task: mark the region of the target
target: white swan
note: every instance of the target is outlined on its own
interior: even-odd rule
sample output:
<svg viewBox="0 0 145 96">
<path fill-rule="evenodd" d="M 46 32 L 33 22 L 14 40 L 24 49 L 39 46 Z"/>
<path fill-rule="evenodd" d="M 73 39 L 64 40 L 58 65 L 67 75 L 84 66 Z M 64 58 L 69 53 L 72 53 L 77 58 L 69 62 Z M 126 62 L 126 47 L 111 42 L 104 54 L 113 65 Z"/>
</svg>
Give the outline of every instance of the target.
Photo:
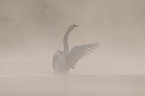
<svg viewBox="0 0 145 96">
<path fill-rule="evenodd" d="M 66 32 L 63 39 L 64 49 L 63 51 L 59 50 L 56 51 L 53 57 L 53 61 L 52 63 L 53 69 L 55 73 L 68 73 L 71 68 L 74 69 L 75 67 L 75 65 L 79 60 L 80 59 L 91 52 L 93 50 L 98 47 L 98 42 L 94 43 L 81 45 L 73 47 L 69 52 L 68 39 L 68 37 L 70 33 L 74 28 L 78 27 L 79 26 L 74 24 L 70 26 Z"/>
</svg>

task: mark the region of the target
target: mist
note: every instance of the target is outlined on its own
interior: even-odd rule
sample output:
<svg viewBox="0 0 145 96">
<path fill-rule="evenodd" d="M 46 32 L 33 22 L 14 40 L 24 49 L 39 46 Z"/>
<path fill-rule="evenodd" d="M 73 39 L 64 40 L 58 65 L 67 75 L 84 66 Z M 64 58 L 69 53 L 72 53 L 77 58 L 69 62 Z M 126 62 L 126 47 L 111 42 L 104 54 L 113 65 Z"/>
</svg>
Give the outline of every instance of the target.
<svg viewBox="0 0 145 96">
<path fill-rule="evenodd" d="M 145 96 L 144 88 L 145 89 L 145 41 L 144 35 L 145 37 L 145 0 L 0 0 L 0 96 Z M 74 70 L 70 70 L 68 74 L 62 75 L 54 74 L 52 63 L 53 56 L 56 50 L 63 50 L 63 37 L 68 27 L 73 24 L 79 25 L 69 36 L 69 45 L 70 49 L 77 45 L 99 42 L 99 47 L 87 56 L 81 59 L 76 65 Z"/>
<path fill-rule="evenodd" d="M 78 24 L 80 28 L 78 28 L 71 33 L 69 37 L 69 43 L 70 49 L 76 45 L 77 45 L 99 41 L 100 45 L 99 48 L 94 51 L 89 55 L 78 62 L 75 70 L 70 71 L 70 73 L 120 73 L 139 74 L 143 74 L 145 71 L 145 60 L 144 56 L 145 52 L 145 38 L 144 40 L 145 32 L 145 1 L 143 0 L 79 0 L 75 1 L 71 0 L 1 0 L 0 3 L 0 72 L 53 72 L 51 63 L 54 52 L 59 49 L 63 50 L 63 44 L 62 40 L 65 32 L 70 24 Z"/>
</svg>

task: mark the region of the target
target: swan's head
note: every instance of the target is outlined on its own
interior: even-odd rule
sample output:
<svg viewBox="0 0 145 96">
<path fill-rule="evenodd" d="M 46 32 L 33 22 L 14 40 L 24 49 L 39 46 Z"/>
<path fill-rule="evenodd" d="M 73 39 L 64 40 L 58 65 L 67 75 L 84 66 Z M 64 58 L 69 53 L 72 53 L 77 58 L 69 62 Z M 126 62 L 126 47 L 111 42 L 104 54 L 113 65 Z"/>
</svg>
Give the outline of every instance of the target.
<svg viewBox="0 0 145 96">
<path fill-rule="evenodd" d="M 77 27 L 79 27 L 79 25 L 74 24 L 70 26 L 69 29 L 73 29 Z"/>
</svg>

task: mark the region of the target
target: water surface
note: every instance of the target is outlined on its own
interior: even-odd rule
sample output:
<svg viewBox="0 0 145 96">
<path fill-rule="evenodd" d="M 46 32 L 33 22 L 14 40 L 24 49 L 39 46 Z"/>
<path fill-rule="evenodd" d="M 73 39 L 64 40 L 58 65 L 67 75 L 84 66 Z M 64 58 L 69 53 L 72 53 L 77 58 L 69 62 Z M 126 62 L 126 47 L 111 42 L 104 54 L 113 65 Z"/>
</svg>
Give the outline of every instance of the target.
<svg viewBox="0 0 145 96">
<path fill-rule="evenodd" d="M 145 75 L 143 74 L 117 74 L 74 74 L 62 75 L 58 75 L 51 73 L 0 73 L 0 96 L 145 96 Z"/>
</svg>

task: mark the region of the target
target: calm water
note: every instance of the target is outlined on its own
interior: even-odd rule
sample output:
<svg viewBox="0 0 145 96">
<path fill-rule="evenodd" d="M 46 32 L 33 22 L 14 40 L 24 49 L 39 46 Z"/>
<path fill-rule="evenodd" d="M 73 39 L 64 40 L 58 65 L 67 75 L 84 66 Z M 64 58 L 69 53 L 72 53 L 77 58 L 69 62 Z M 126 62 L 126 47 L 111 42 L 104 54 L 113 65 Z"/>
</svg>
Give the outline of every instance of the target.
<svg viewBox="0 0 145 96">
<path fill-rule="evenodd" d="M 0 96 L 145 96 L 145 75 L 125 74 L 70 74 L 66 76 L 62 75 L 56 75 L 49 73 L 4 73 L 0 73 Z"/>
</svg>

